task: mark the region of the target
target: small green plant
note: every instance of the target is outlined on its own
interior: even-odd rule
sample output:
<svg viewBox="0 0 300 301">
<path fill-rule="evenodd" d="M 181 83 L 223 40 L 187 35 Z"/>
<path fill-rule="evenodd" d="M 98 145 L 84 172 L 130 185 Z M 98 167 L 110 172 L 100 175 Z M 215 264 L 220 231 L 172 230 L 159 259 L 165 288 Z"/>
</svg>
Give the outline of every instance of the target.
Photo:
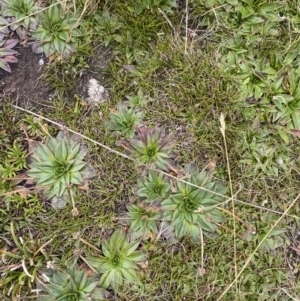
<svg viewBox="0 0 300 301">
<path fill-rule="evenodd" d="M 7 158 L 12 162 L 13 162 L 15 167 L 20 170 L 26 167 L 26 163 L 27 151 L 23 149 L 23 148 L 20 143 L 19 143 L 16 141 L 15 140 L 12 147 L 7 146 Z"/>
<path fill-rule="evenodd" d="M 272 68 L 272 67 L 265 63 L 264 59 L 254 60 L 247 63 L 241 63 L 239 66 L 240 70 L 236 74 L 233 79 L 241 80 L 242 84 L 242 89 L 244 93 L 248 98 L 253 96 L 256 100 L 261 97 L 266 93 L 270 93 L 268 87 L 272 85 L 272 80 L 276 74 L 276 70 Z"/>
<path fill-rule="evenodd" d="M 127 108 L 124 104 L 120 104 L 117 109 L 117 112 L 114 112 L 110 114 L 110 121 L 108 124 L 110 130 L 119 131 L 127 137 L 133 138 L 132 137 L 134 136 L 135 132 L 136 129 L 141 126 L 141 122 L 140 122 L 143 116 L 143 112 L 135 112 L 135 110 L 131 108 Z"/>
<path fill-rule="evenodd" d="M 89 300 L 91 301 L 106 300 L 107 294 L 104 290 L 98 287 L 98 282 L 93 276 L 89 274 L 87 270 L 78 267 L 75 261 L 66 271 L 50 269 L 43 271 L 42 276 L 45 281 L 38 279 L 37 284 L 38 289 L 41 291 L 41 296 L 40 296 L 35 300 L 40 301 L 57 301 L 61 300 L 76 301 L 85 301 Z"/>
<path fill-rule="evenodd" d="M 17 63 L 18 61 L 18 59 L 14 56 L 18 54 L 19 53 L 11 48 L 13 48 L 20 42 L 16 39 L 7 39 L 9 40 L 4 40 L 0 41 L 0 68 L 10 73 L 11 73 L 11 69 L 9 63 Z"/>
<path fill-rule="evenodd" d="M 271 138 L 272 132 L 265 127 L 263 129 L 257 119 L 255 122 L 253 122 L 252 128 L 245 132 L 243 136 L 244 139 L 239 147 L 242 151 L 242 156 L 239 162 L 244 165 L 245 171 L 248 175 L 257 175 L 261 173 L 267 174 L 269 176 L 278 177 L 279 173 L 283 171 L 287 171 L 290 164 L 291 160 L 285 152 L 279 150 L 277 145 L 275 145 Z"/>
<path fill-rule="evenodd" d="M 171 185 L 167 183 L 165 179 L 163 174 L 154 172 L 154 171 L 149 170 L 149 175 L 147 180 L 144 180 L 138 179 L 138 184 L 139 188 L 137 192 L 138 196 L 145 199 L 145 202 L 149 202 L 150 203 L 158 199 L 160 200 L 167 197 L 169 194 L 171 187 Z"/>
<path fill-rule="evenodd" d="M 11 181 L 9 181 L 3 177 L 3 173 L 0 169 L 0 194 L 4 195 L 6 192 L 11 191 L 12 191 L 13 187 L 15 186 L 13 182 Z M 0 166 L 1 169 L 3 167 L 1 166 Z"/>
<path fill-rule="evenodd" d="M 163 129 L 159 128 L 154 128 L 150 129 L 145 126 L 141 126 L 138 130 L 135 138 L 124 140 L 121 144 L 126 150 L 136 158 L 142 164 L 152 164 L 163 170 L 168 170 L 170 166 L 170 159 L 171 161 L 173 143 L 172 143 L 170 138 L 166 136 Z"/>
<path fill-rule="evenodd" d="M 168 13 L 173 13 L 172 9 L 177 8 L 178 6 L 176 0 L 139 0 L 137 1 L 136 2 L 136 12 L 139 14 L 145 11 L 146 10 L 159 8 Z"/>
<path fill-rule="evenodd" d="M 87 148 L 80 145 L 76 136 L 67 137 L 63 132 L 60 132 L 56 138 L 48 137 L 44 143 L 40 143 L 36 148 L 32 156 L 31 157 L 32 161 L 29 165 L 28 175 L 37 180 L 37 186 L 42 187 L 45 196 L 50 199 L 55 196 L 60 197 L 64 195 L 67 190 L 73 188 L 74 185 L 83 185 L 87 179 L 89 179 L 94 175 L 94 171 L 90 165 L 83 161 L 84 158 L 87 153 Z"/>
<path fill-rule="evenodd" d="M 44 122 L 40 119 L 36 117 L 30 116 L 28 116 L 21 121 L 21 129 L 26 130 L 30 136 L 37 136 L 39 137 L 43 135 L 43 133 L 41 130 L 41 125 L 47 129 L 47 132 L 49 129 L 46 123 L 42 123 Z"/>
<path fill-rule="evenodd" d="M 14 199 L 9 194 L 15 190 L 22 194 L 22 192 L 26 193 L 26 188 L 25 188 L 19 184 L 24 180 L 21 175 L 19 178 L 17 175 L 24 168 L 26 168 L 27 151 L 23 149 L 23 148 L 19 142 L 15 140 L 12 146 L 7 146 L 5 151 L 4 151 L 0 160 L 0 193 L 7 196 L 4 199 L 6 204 Z M 9 145 L 8 141 L 4 145 Z M 8 193 L 8 195 L 5 194 Z"/>
<path fill-rule="evenodd" d="M 174 226 L 176 237 L 179 239 L 187 235 L 191 236 L 195 242 L 200 240 L 202 230 L 208 233 L 217 231 L 217 223 L 221 222 L 223 218 L 223 214 L 216 208 L 223 203 L 223 197 L 219 194 L 224 194 L 225 190 L 222 184 L 213 181 L 211 176 L 204 171 L 200 172 L 200 173 L 190 167 L 188 170 L 189 177 L 185 180 L 188 182 L 208 190 L 209 192 L 179 181 L 177 183 L 178 192 L 172 195 L 161 203 L 165 218 L 171 221 L 171 225 Z"/>
<path fill-rule="evenodd" d="M 145 204 L 141 203 L 137 205 L 133 204 L 127 206 L 130 228 L 131 234 L 131 238 L 135 239 L 138 238 L 146 239 L 151 238 L 158 233 L 157 223 L 161 217 L 161 213 L 159 208 L 155 206 L 150 207 Z"/>
<path fill-rule="evenodd" d="M 269 176 L 278 177 L 280 171 L 288 171 L 288 166 L 291 160 L 287 155 L 279 151 L 276 146 L 272 145 L 268 145 L 267 143 L 256 143 L 258 144 L 253 143 L 248 150 L 245 151 L 243 155 L 244 158 L 239 162 L 246 165 L 247 174 L 252 175 L 256 175 L 260 173 L 267 174 Z"/>
<path fill-rule="evenodd" d="M 9 21 L 13 24 L 10 24 L 10 28 L 12 31 L 16 31 L 18 35 L 22 40 L 27 38 L 27 34 L 29 30 L 35 30 L 38 23 L 37 18 L 37 14 L 39 7 L 35 3 L 35 1 L 31 0 L 1 0 L 0 3 L 2 6 L 2 17 L 9 17 Z"/>
<path fill-rule="evenodd" d="M 130 107 L 133 108 L 140 107 L 144 105 L 149 98 L 149 97 L 144 95 L 141 89 L 139 89 L 136 95 L 127 95 L 126 97 L 128 100 Z"/>
<path fill-rule="evenodd" d="M 79 25 L 78 19 L 70 12 L 65 12 L 60 4 L 57 4 L 50 7 L 44 11 L 39 14 L 39 24 L 36 30 L 31 34 L 37 41 L 33 47 L 33 51 L 37 53 L 44 52 L 48 56 L 55 54 L 58 54 L 62 56 L 67 56 L 73 52 L 75 52 L 77 47 L 77 42 L 76 38 L 80 36 L 81 34 L 78 29 L 74 28 Z"/>
<path fill-rule="evenodd" d="M 16 166 L 13 164 L 11 164 L 10 160 L 7 158 L 6 158 L 1 162 L 0 167 L 1 178 L 4 180 L 6 180 L 8 178 L 12 178 L 12 177 L 16 176 L 16 174 L 20 169 Z"/>
<path fill-rule="evenodd" d="M 95 18 L 96 22 L 93 28 L 94 33 L 101 37 L 105 46 L 108 46 L 111 42 L 116 41 L 114 42 L 119 42 L 122 40 L 122 36 L 117 32 L 122 28 L 122 22 L 121 24 L 118 20 L 118 16 L 114 14 L 112 16 L 107 10 L 103 10 L 102 15 L 95 14 Z"/>
<path fill-rule="evenodd" d="M 8 178 L 12 178 L 16 176 L 17 172 L 26 167 L 26 163 L 27 151 L 23 150 L 22 146 L 16 141 L 15 141 L 12 147 L 8 146 L 6 151 L 6 155 L 0 161 L 0 171 L 1 177 L 4 181 Z"/>
<path fill-rule="evenodd" d="M 273 1 L 272 3 L 268 3 L 262 0 L 255 1 L 251 0 L 247 1 L 227 0 L 193 0 L 191 1 L 197 5 L 194 14 L 203 14 L 203 18 L 201 20 L 201 25 L 213 27 L 214 26 L 218 26 L 222 29 L 227 28 L 235 31 L 240 35 L 245 35 L 249 42 L 254 41 L 253 37 L 254 35 L 259 42 L 263 35 L 278 35 L 276 24 L 282 20 L 278 14 L 277 14 L 280 8 L 284 7 L 284 3 L 280 3 L 279 1 Z M 215 22 L 217 18 L 218 22 Z"/>
<path fill-rule="evenodd" d="M 274 219 L 273 213 L 269 212 L 264 212 L 255 223 L 254 222 L 256 231 L 247 233 L 245 237 L 247 241 L 251 241 L 256 244 L 261 243 L 262 239 L 261 249 L 270 252 L 274 251 L 277 248 L 283 245 L 284 243 L 285 234 L 288 230 L 283 227 L 274 227 L 268 235 L 267 234 L 269 231 Z"/>
<path fill-rule="evenodd" d="M 36 193 L 32 194 L 29 189 L 21 185 L 21 180 L 15 181 L 13 180 L 8 183 L 10 186 L 8 191 L 12 193 L 4 194 L 5 211 L 9 214 L 12 212 L 19 212 L 26 220 L 30 220 L 38 215 L 46 212 L 44 204 L 40 201 L 40 197 Z M 0 188 L 1 190 L 1 185 Z"/>
<path fill-rule="evenodd" d="M 299 87 L 300 80 L 299 71 L 293 70 L 293 69 L 288 72 L 288 74 L 284 83 L 285 91 L 282 91 L 283 93 L 273 96 L 271 103 L 273 106 L 264 109 L 269 113 L 271 113 L 272 118 L 272 122 L 279 122 L 285 125 L 290 129 L 295 129 L 300 130 L 300 85 Z"/>
<path fill-rule="evenodd" d="M 109 241 L 103 241 L 102 246 L 103 256 L 93 257 L 88 257 L 87 260 L 92 267 L 96 268 L 98 272 L 102 274 L 99 285 L 104 288 L 111 286 L 117 292 L 121 286 L 127 283 L 138 285 L 142 285 L 138 271 L 140 269 L 136 263 L 146 260 L 146 256 L 141 251 L 137 251 L 140 242 L 138 241 L 129 242 L 126 237 L 125 233 L 117 229 L 112 235 Z"/>
</svg>

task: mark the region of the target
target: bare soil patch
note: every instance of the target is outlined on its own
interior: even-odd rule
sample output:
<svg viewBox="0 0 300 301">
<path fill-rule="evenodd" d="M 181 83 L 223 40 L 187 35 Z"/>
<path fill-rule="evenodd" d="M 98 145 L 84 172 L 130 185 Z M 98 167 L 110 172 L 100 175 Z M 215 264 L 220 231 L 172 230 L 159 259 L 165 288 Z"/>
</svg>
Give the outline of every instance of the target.
<svg viewBox="0 0 300 301">
<path fill-rule="evenodd" d="M 18 58 L 19 62 L 11 65 L 12 73 L 1 72 L 0 77 L 0 97 L 3 98 L 7 97 L 11 99 L 15 99 L 16 103 L 26 107 L 30 104 L 29 106 L 36 105 L 49 99 L 49 87 L 45 82 L 41 80 L 41 74 L 42 76 L 44 66 L 38 62 L 42 59 L 45 64 L 47 62 L 46 58 L 39 54 L 39 55 L 33 53 L 30 47 L 24 47 L 20 45 L 14 49 L 19 52 Z"/>
<path fill-rule="evenodd" d="M 21 44 L 14 49 L 19 53 L 18 58 L 19 62 L 11 65 L 12 73 L 8 73 L 0 69 L 0 98 L 3 99 L 8 98 L 16 101 L 14 102 L 24 108 L 33 108 L 52 107 L 52 101 L 51 96 L 54 89 L 42 79 L 44 69 L 47 67 L 48 59 L 43 55 L 33 53 L 30 47 L 24 47 Z M 71 89 L 66 89 L 67 95 L 64 97 L 74 97 L 75 94 L 79 95 L 82 99 L 86 99 L 88 96 L 87 89 L 88 83 L 91 78 L 94 78 L 102 82 L 104 78 L 101 78 L 103 71 L 107 66 L 111 53 L 110 49 L 101 47 L 96 47 L 94 54 L 88 58 L 89 69 L 83 72 L 78 78 L 74 80 Z M 59 74 L 55 74 L 55 76 L 60 76 Z"/>
</svg>

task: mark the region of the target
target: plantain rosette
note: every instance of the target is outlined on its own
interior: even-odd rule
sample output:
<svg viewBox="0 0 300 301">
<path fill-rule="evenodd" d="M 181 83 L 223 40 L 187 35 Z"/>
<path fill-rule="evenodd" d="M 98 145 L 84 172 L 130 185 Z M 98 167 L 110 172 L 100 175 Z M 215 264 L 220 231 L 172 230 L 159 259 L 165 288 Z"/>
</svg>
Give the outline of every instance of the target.
<svg viewBox="0 0 300 301">
<path fill-rule="evenodd" d="M 40 53 L 44 52 L 46 56 L 50 56 L 56 54 L 63 56 L 67 56 L 76 51 L 77 45 L 77 38 L 82 35 L 77 28 L 80 24 L 77 17 L 69 11 L 65 11 L 60 4 L 56 4 L 51 6 L 46 10 L 39 14 L 39 24 L 36 30 L 32 32 L 32 36 L 38 41 L 33 44 L 33 52 Z"/>
<path fill-rule="evenodd" d="M 40 143 L 34 150 L 29 166 L 28 175 L 37 181 L 36 186 L 42 189 L 44 195 L 47 199 L 58 198 L 63 204 L 69 195 L 69 190 L 77 186 L 83 186 L 87 184 L 87 181 L 93 177 L 95 173 L 91 165 L 83 161 L 87 153 L 87 147 L 80 144 L 76 136 L 67 137 L 62 130 L 56 138 L 48 137 L 44 143 Z M 64 207 L 58 205 L 57 207 Z"/>
<path fill-rule="evenodd" d="M 94 276 L 90 274 L 89 270 L 85 270 L 84 268 L 81 268 L 75 263 L 65 271 L 61 270 L 54 270 L 48 269 L 43 271 L 42 275 L 44 279 L 42 280 L 38 279 L 37 286 L 40 291 L 40 296 L 35 300 L 40 301 L 61 301 L 65 300 L 72 301 L 92 301 L 107 300 L 108 292 L 98 286 L 98 280 Z"/>
<path fill-rule="evenodd" d="M 120 145 L 141 164 L 145 164 L 152 165 L 162 170 L 168 170 L 171 164 L 172 154 L 172 150 L 174 146 L 174 142 L 171 137 L 166 135 L 164 129 L 159 127 L 151 128 L 147 128 L 146 126 L 142 126 L 137 129 L 137 133 L 134 138 L 123 140 Z"/>
<path fill-rule="evenodd" d="M 21 40 L 25 40 L 28 39 L 28 35 L 29 31 L 35 31 L 37 27 L 38 23 L 37 16 L 40 9 L 36 4 L 34 0 L 0 0 L 1 9 L 0 13 L 2 17 L 5 17 L 7 24 L 4 25 L 9 26 L 11 31 L 16 31 Z"/>
<path fill-rule="evenodd" d="M 139 286 L 142 286 L 140 268 L 138 264 L 146 260 L 146 255 L 141 250 L 137 250 L 141 241 L 130 241 L 128 240 L 124 231 L 116 230 L 112 235 L 108 241 L 102 241 L 102 247 L 103 255 L 98 255 L 97 257 L 89 256 L 87 258 L 87 262 L 101 274 L 102 274 L 99 283 L 100 286 L 105 289 L 111 286 L 114 291 L 118 291 L 124 284 L 131 284 Z"/>
<path fill-rule="evenodd" d="M 179 181 L 177 183 L 178 192 L 165 199 L 161 204 L 165 219 L 170 221 L 174 229 L 176 237 L 179 239 L 187 235 L 191 237 L 193 240 L 198 242 L 202 237 L 201 233 L 214 233 L 217 229 L 217 223 L 223 222 L 223 214 L 218 209 L 224 200 L 222 196 L 226 189 L 219 183 L 213 181 L 211 176 L 204 171 L 199 173 L 194 170 L 193 169 L 186 181 L 187 182 L 206 189 L 204 190 Z"/>
</svg>

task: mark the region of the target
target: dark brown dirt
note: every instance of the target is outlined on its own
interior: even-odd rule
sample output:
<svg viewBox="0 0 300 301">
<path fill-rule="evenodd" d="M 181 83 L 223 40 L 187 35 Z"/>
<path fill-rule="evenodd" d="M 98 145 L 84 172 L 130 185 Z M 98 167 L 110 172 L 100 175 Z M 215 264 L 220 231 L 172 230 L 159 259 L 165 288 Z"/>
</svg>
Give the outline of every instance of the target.
<svg viewBox="0 0 300 301">
<path fill-rule="evenodd" d="M 44 55 L 32 53 L 31 47 L 23 47 L 22 45 L 18 45 L 14 50 L 18 51 L 18 63 L 10 64 L 13 73 L 8 73 L 0 69 L 0 100 L 3 101 L 3 99 L 8 98 L 14 101 L 18 105 L 24 108 L 39 108 L 39 109 L 52 107 L 51 95 L 53 91 L 47 83 L 42 78 L 43 70 L 47 68 L 48 60 Z M 99 76 L 108 64 L 111 53 L 110 48 L 100 47 L 96 47 L 94 53 L 88 60 L 89 69 L 85 71 L 73 83 L 73 87 L 68 88 L 66 97 L 71 96 L 78 95 L 83 99 L 87 98 L 87 83 L 91 78 L 95 78 L 101 82 L 103 81 Z M 44 65 L 40 65 L 39 61 L 42 59 L 44 61 Z M 55 75 L 59 77 L 61 75 L 57 74 Z"/>
<path fill-rule="evenodd" d="M 11 64 L 12 73 L 1 72 L 0 77 L 0 99 L 4 99 L 6 97 L 15 100 L 18 105 L 28 107 L 28 104 L 39 104 L 43 103 L 49 99 L 49 89 L 46 83 L 41 80 L 41 77 L 44 67 L 39 64 L 39 59 L 44 59 L 45 64 L 47 61 L 41 54 L 37 55 L 32 52 L 31 47 L 23 47 L 22 45 L 18 45 L 14 50 L 18 51 L 19 55 L 17 56 L 19 63 Z"/>
</svg>

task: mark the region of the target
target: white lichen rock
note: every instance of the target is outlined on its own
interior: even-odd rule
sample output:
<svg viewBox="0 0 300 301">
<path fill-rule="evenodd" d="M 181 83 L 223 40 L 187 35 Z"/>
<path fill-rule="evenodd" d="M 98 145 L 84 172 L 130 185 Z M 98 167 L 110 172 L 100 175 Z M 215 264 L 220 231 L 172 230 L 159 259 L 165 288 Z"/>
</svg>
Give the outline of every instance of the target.
<svg viewBox="0 0 300 301">
<path fill-rule="evenodd" d="M 93 78 L 89 80 L 87 89 L 88 97 L 86 101 L 89 103 L 95 103 L 95 104 L 104 102 L 104 101 L 108 100 L 109 96 L 109 95 L 108 91 L 95 79 Z"/>
</svg>

